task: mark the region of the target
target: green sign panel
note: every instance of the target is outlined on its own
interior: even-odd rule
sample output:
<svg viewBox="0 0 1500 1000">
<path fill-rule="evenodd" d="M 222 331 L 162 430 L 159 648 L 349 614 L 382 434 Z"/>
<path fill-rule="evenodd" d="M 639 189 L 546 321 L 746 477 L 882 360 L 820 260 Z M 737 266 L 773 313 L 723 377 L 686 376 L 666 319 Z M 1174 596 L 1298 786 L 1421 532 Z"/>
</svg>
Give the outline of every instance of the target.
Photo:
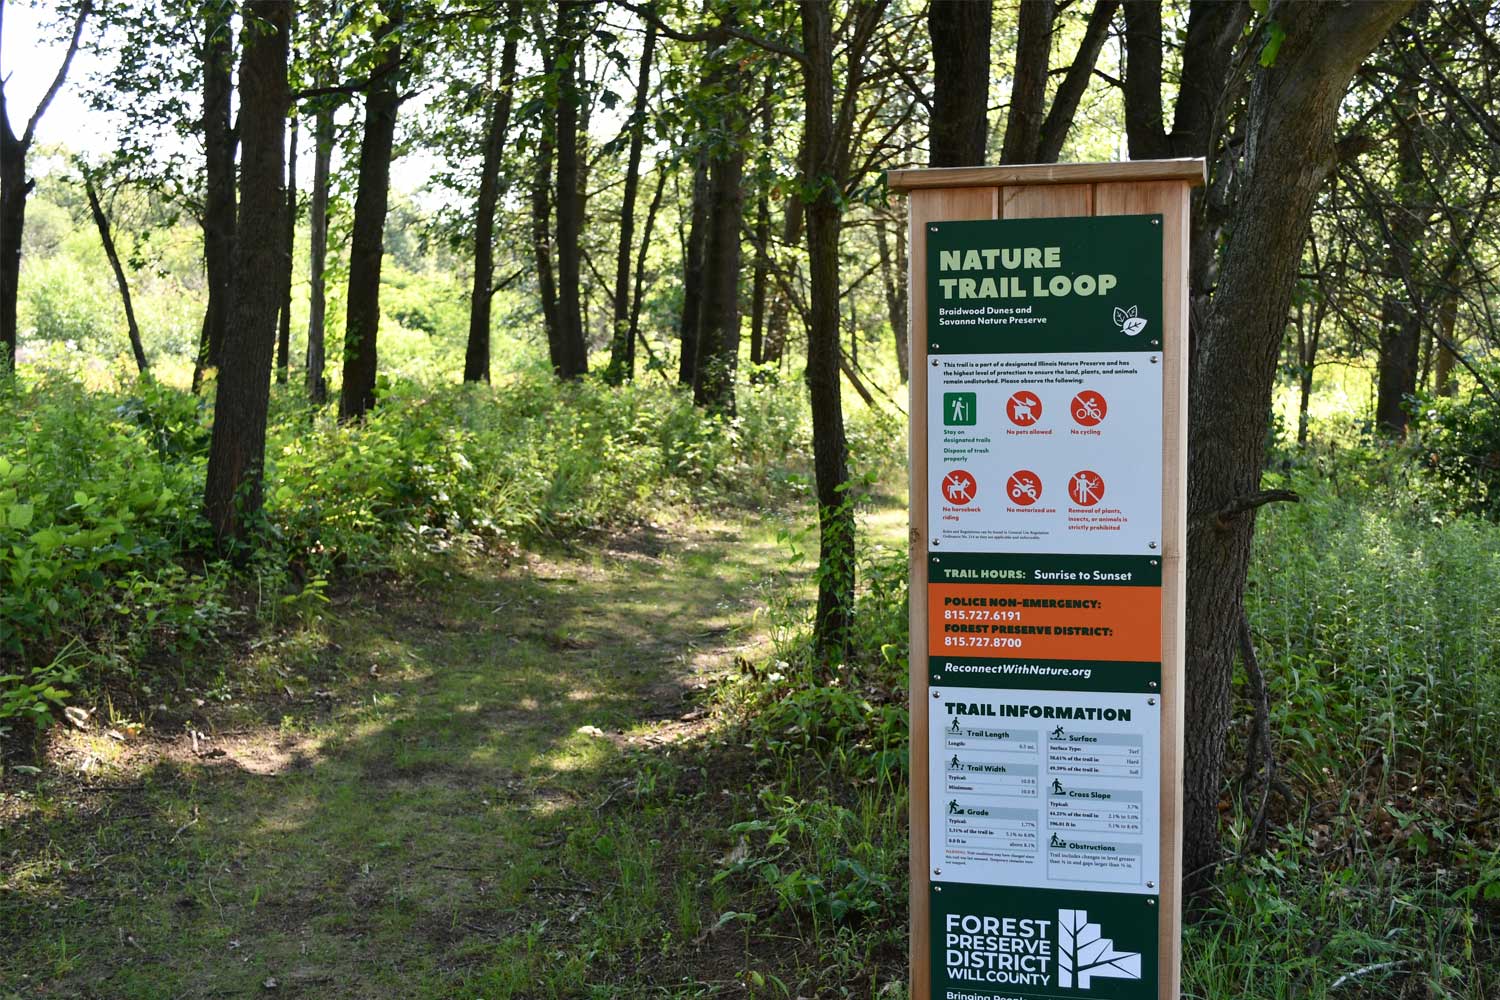
<svg viewBox="0 0 1500 1000">
<path fill-rule="evenodd" d="M 1160 350 L 1162 330 L 1162 218 L 1159 214 L 1126 216 L 929 223 L 928 228 L 928 349 L 931 354 L 1061 352 L 1106 352 Z"/>
<path fill-rule="evenodd" d="M 977 422 L 977 394 L 973 392 L 950 392 L 943 395 L 943 421 L 946 426 L 974 426 Z"/>
<path fill-rule="evenodd" d="M 1101 1000 L 1153 1000 L 1156 996 L 1155 971 L 1157 964 L 1157 897 L 1106 893 L 978 886 L 941 881 L 930 884 L 933 1000 L 1058 1000 L 1062 998 L 1097 998 Z"/>
<path fill-rule="evenodd" d="M 1146 1000 L 1157 996 L 1161 849 L 1162 612 L 1163 216 L 1124 216 L 927 223 L 927 624 L 928 873 L 931 910 L 931 997 L 935 1000 Z"/>
</svg>

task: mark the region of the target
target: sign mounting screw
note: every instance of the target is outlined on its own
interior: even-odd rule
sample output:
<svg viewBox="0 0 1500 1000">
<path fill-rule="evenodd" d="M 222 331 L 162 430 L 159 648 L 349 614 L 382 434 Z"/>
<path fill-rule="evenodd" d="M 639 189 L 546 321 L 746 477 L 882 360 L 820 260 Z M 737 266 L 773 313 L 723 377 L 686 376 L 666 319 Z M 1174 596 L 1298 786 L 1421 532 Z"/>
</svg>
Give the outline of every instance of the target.
<svg viewBox="0 0 1500 1000">
<path fill-rule="evenodd" d="M 1149 548 L 1153 550 L 1157 549 L 1157 542 L 1153 541 L 1149 543 Z"/>
<path fill-rule="evenodd" d="M 1154 354 L 1150 359 L 1150 363 L 1154 364 L 1158 364 L 1158 359 Z"/>
<path fill-rule="evenodd" d="M 932 693 L 932 697 L 936 700 L 940 699 L 941 695 L 939 691 L 934 690 Z"/>
<path fill-rule="evenodd" d="M 939 367 L 939 359 L 933 358 L 931 362 L 933 367 Z"/>
<path fill-rule="evenodd" d="M 940 539 L 934 539 L 930 543 L 935 547 L 940 544 Z"/>
<path fill-rule="evenodd" d="M 941 876 L 942 872 L 941 868 L 936 868 L 933 870 L 935 876 Z"/>
<path fill-rule="evenodd" d="M 1159 682 L 1155 681 L 1148 682 L 1148 686 L 1153 689 L 1158 688 L 1158 683 Z"/>
<path fill-rule="evenodd" d="M 1147 888 L 1155 888 L 1155 881 L 1148 881 L 1145 883 Z"/>
<path fill-rule="evenodd" d="M 1156 697 L 1148 697 L 1148 705 L 1152 705 L 1152 706 L 1156 705 Z"/>
</svg>

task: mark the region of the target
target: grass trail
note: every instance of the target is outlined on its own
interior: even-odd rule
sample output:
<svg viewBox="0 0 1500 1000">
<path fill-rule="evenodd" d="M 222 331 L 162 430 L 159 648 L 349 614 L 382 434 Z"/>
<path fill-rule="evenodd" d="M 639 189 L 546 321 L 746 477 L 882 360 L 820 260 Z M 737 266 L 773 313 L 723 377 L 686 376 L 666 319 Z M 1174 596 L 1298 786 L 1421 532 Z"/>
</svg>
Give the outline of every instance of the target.
<svg viewBox="0 0 1500 1000">
<path fill-rule="evenodd" d="M 144 731 L 57 733 L 44 774 L 0 798 L 0 996 L 174 997 L 705 996 L 744 989 L 736 980 L 756 961 L 748 935 L 714 932 L 717 901 L 709 877 L 723 846 L 676 802 L 702 800 L 710 813 L 735 781 L 676 763 L 680 744 L 711 724 L 694 693 L 738 656 L 764 655 L 766 637 L 755 612 L 792 586 L 775 522 L 749 526 L 710 522 L 642 530 L 575 552 L 431 565 L 399 587 L 341 595 L 316 624 L 266 639 L 225 672 L 236 685 L 209 692 L 181 719 L 165 714 Z"/>
</svg>

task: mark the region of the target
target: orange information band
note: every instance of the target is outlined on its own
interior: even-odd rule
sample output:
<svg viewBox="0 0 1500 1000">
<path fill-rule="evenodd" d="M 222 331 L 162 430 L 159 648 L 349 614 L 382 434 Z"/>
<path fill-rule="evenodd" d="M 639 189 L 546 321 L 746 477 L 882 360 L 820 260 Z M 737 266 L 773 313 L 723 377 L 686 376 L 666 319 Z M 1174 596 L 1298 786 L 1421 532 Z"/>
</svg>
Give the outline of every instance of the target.
<svg viewBox="0 0 1500 1000">
<path fill-rule="evenodd" d="M 963 655 L 990 658 L 1028 658 L 1056 660 L 1160 662 L 1161 656 L 1161 589 L 1157 587 L 1098 587 L 974 584 L 930 584 L 928 588 L 928 630 L 929 656 Z"/>
</svg>

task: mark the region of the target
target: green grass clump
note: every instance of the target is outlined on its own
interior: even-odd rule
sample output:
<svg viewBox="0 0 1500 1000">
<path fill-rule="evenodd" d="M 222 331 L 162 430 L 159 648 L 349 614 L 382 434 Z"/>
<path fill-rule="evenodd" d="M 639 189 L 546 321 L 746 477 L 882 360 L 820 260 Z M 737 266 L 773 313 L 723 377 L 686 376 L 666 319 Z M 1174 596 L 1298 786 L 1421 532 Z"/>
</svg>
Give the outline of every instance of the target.
<svg viewBox="0 0 1500 1000">
<path fill-rule="evenodd" d="M 212 417 L 208 402 L 148 379 L 122 389 L 87 387 L 77 373 L 41 370 L 0 393 L 0 649 L 8 666 L 0 676 L 0 732 L 22 719 L 40 724 L 67 702 L 109 692 L 154 704 L 189 678 L 178 656 L 213 640 L 236 615 L 274 617 L 290 606 L 315 605 L 330 578 L 397 568 L 411 554 L 574 535 L 692 504 L 763 504 L 801 489 L 796 474 L 808 449 L 800 387 L 793 384 L 748 389 L 735 420 L 707 419 L 683 392 L 652 380 L 615 390 L 591 381 L 563 386 L 544 370 L 526 371 L 495 387 L 386 382 L 380 404 L 361 425 L 339 425 L 330 408 L 309 408 L 294 387 L 276 390 L 268 430 L 265 506 L 249 546 L 228 554 L 217 552 L 200 508 Z"/>
</svg>

